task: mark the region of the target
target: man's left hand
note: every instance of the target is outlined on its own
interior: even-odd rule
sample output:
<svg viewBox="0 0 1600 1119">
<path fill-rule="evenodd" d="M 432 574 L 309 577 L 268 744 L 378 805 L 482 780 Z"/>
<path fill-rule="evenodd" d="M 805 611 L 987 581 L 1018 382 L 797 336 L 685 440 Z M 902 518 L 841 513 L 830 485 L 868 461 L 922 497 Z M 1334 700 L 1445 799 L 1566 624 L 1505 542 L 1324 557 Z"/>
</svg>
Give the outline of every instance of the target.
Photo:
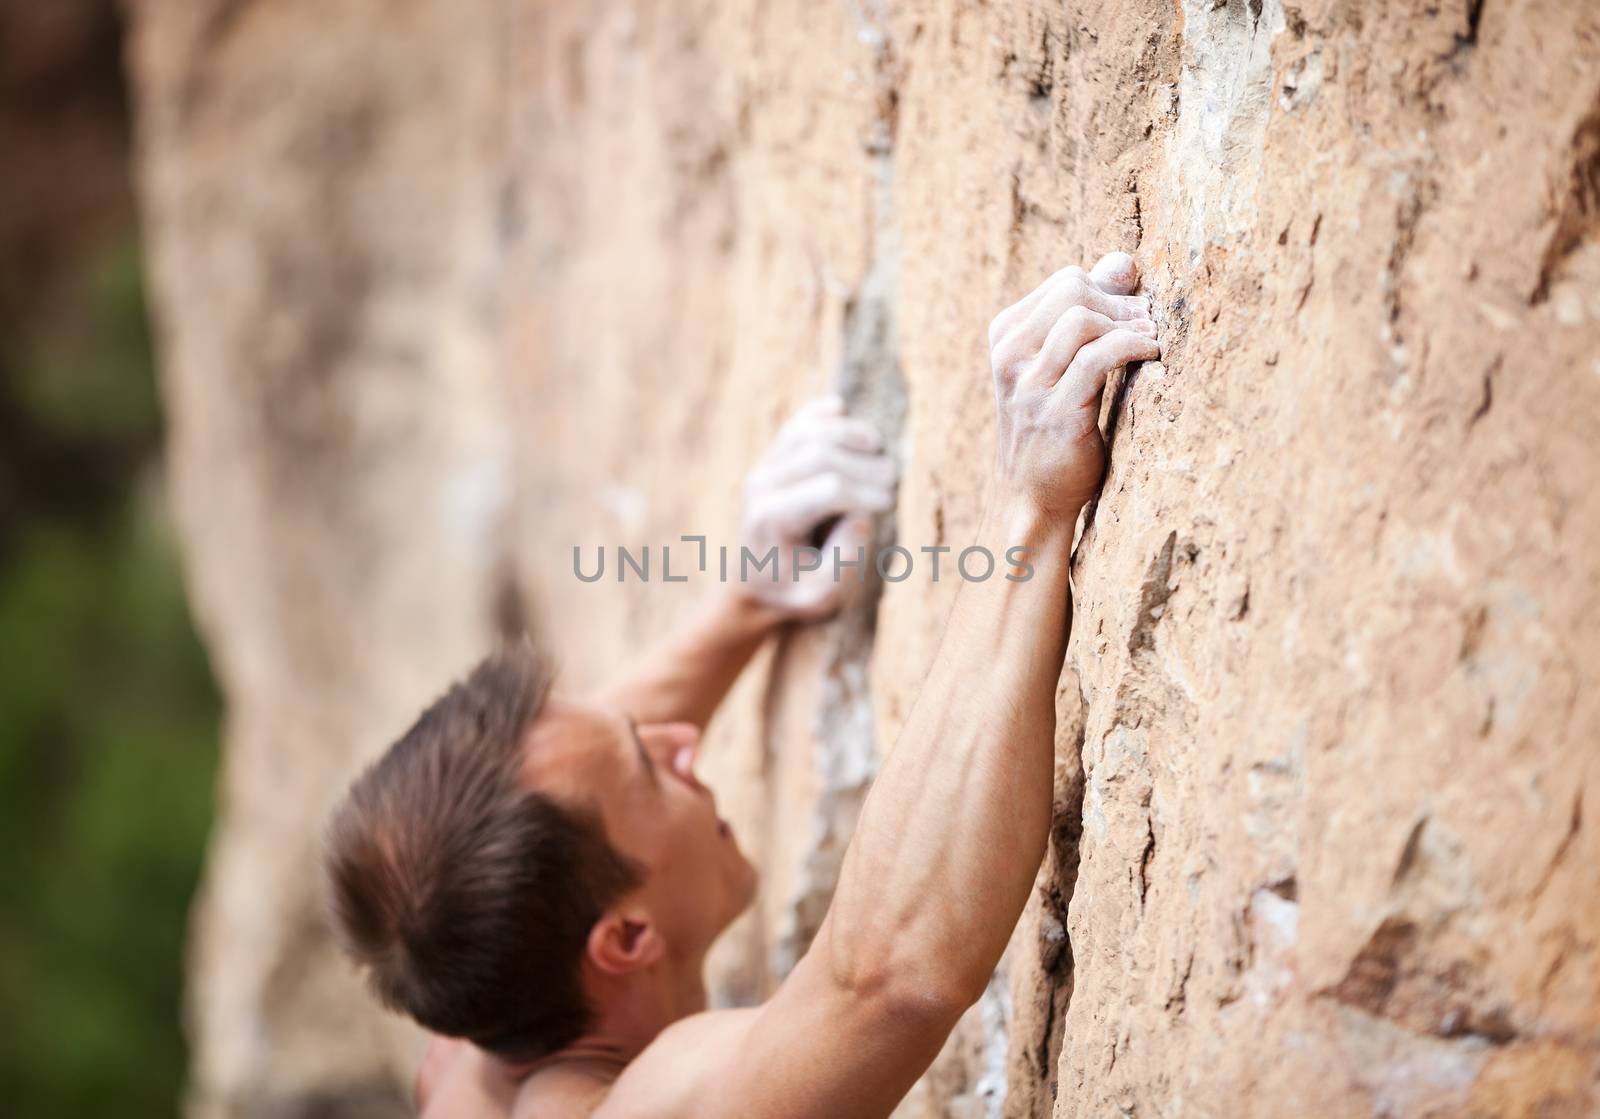
<svg viewBox="0 0 1600 1119">
<path fill-rule="evenodd" d="M 739 555 L 735 578 L 750 598 L 796 621 L 828 616 L 841 605 L 852 586 L 859 585 L 863 566 L 843 567 L 862 558 L 871 539 L 871 516 L 893 508 L 896 467 L 884 451 L 882 436 L 872 424 L 846 415 L 842 399 L 830 395 L 802 407 L 782 428 L 764 457 L 745 479 L 741 544 L 750 556 Z M 777 573 L 770 564 L 756 569 L 776 549 Z"/>
</svg>

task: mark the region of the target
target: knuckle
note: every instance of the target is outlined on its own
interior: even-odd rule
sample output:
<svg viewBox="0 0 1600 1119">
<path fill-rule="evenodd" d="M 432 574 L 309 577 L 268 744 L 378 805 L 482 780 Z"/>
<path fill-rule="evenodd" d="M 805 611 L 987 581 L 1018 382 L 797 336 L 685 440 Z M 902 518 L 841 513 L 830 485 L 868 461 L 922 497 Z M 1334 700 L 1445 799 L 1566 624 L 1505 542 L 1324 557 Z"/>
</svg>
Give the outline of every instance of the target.
<svg viewBox="0 0 1600 1119">
<path fill-rule="evenodd" d="M 1011 317 L 1011 307 L 998 313 L 989 323 L 987 334 L 988 342 L 991 348 L 996 347 L 1004 337 L 1009 325 Z"/>
<path fill-rule="evenodd" d="M 997 381 L 1005 385 L 1015 384 L 1024 373 L 1030 356 L 1019 347 L 1014 345 L 1005 345 L 996 349 L 993 355 L 993 372 Z"/>
<path fill-rule="evenodd" d="M 1081 338 L 1091 330 L 1094 324 L 1095 314 L 1080 303 L 1069 308 L 1063 315 L 1066 328 L 1074 338 Z"/>
<path fill-rule="evenodd" d="M 1122 348 L 1113 342 L 1108 344 L 1087 346 L 1080 350 L 1080 367 L 1090 372 L 1103 371 L 1113 367 L 1122 360 L 1120 353 Z"/>
<path fill-rule="evenodd" d="M 864 420 L 852 419 L 840 432 L 839 445 L 842 449 L 860 451 L 874 447 L 880 439 L 878 433 L 872 424 Z"/>
</svg>

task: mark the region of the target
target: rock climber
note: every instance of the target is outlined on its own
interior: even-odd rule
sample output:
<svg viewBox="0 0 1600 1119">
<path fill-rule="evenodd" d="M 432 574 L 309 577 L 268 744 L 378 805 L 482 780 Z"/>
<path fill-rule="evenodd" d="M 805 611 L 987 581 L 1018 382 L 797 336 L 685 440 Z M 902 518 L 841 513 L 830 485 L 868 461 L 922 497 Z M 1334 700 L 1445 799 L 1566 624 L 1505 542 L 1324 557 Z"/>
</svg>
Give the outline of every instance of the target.
<svg viewBox="0 0 1600 1119">
<path fill-rule="evenodd" d="M 961 1015 L 982 993 L 1022 911 L 1046 848 L 1052 805 L 1054 695 L 1070 628 L 1069 556 L 1077 514 L 1099 486 L 1105 455 L 1097 420 L 1106 376 L 1121 365 L 1158 356 L 1157 335 L 1130 256 L 1111 253 L 1089 271 L 1066 267 L 995 318 L 988 329 L 999 439 L 977 543 L 998 557 L 1024 547 L 1032 572 L 963 583 L 923 688 L 862 809 L 827 915 L 808 951 L 762 1006 L 709 1011 L 701 969 L 711 944 L 752 901 L 757 877 L 694 768 L 702 729 L 761 642 L 783 623 L 825 618 L 847 591 L 828 566 L 732 584 L 622 681 L 599 695 L 576 697 L 552 688 L 551 664 L 527 642 L 491 656 L 440 699 L 352 787 L 330 823 L 325 855 L 332 911 L 344 945 L 383 1003 L 412 1017 L 434 1036 L 416 1080 L 424 1116 L 562 1119 L 836 1119 L 887 1115 L 931 1062 Z M 894 473 L 876 432 L 830 399 L 801 410 L 746 481 L 746 537 L 798 546 L 825 528 L 825 552 L 864 539 L 863 519 L 890 508 Z"/>
</svg>

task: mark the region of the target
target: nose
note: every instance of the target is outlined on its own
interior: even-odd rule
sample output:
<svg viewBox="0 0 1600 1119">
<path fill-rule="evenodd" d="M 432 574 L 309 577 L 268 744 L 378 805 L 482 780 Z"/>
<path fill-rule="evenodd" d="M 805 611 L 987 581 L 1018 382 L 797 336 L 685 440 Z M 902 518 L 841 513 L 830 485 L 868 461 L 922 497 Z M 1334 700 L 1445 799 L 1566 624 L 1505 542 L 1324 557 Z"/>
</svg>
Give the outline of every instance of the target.
<svg viewBox="0 0 1600 1119">
<path fill-rule="evenodd" d="M 694 785 L 700 785 L 693 769 L 698 759 L 700 740 L 700 729 L 690 724 L 676 724 L 672 727 L 671 764 L 674 771 L 683 779 Z"/>
<path fill-rule="evenodd" d="M 641 731 L 647 747 L 657 760 L 657 764 L 667 768 L 680 779 L 696 787 L 700 787 L 694 771 L 698 759 L 700 742 L 700 728 L 690 723 L 655 724 Z"/>
</svg>

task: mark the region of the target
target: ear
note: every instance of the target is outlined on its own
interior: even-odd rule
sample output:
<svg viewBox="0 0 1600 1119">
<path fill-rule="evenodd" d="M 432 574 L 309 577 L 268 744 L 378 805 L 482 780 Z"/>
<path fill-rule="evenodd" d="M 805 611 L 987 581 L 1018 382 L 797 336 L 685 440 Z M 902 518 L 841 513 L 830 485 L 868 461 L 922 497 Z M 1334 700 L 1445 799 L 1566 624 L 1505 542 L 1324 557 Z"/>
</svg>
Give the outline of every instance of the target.
<svg viewBox="0 0 1600 1119">
<path fill-rule="evenodd" d="M 622 975 L 650 966 L 664 957 L 666 946 L 650 914 L 640 906 L 608 910 L 594 925 L 587 940 L 586 955 L 597 967 L 609 974 Z"/>
</svg>

